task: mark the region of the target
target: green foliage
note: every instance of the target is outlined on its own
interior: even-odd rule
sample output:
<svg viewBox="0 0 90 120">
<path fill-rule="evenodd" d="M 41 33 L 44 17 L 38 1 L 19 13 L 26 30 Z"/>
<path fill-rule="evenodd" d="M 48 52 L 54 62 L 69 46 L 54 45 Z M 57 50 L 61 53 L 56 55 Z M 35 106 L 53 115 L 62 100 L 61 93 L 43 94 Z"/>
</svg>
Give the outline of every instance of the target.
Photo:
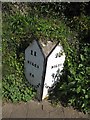
<svg viewBox="0 0 90 120">
<path fill-rule="evenodd" d="M 13 102 L 22 101 L 26 101 L 30 100 L 34 97 L 36 93 L 34 89 L 30 86 L 25 77 L 24 72 L 24 53 L 25 49 L 28 45 L 31 42 L 27 40 L 30 36 L 28 34 L 29 31 L 25 30 L 27 29 L 27 23 L 24 16 L 17 13 L 13 15 L 10 14 L 10 15 L 3 13 L 3 32 L 2 49 L 3 55 L 2 59 L 3 63 L 3 79 L 2 83 L 3 87 L 2 92 L 3 98 L 6 100 L 11 100 Z M 27 37 L 27 39 L 24 38 Z"/>
<path fill-rule="evenodd" d="M 51 17 L 50 19 L 44 19 L 43 17 L 39 17 L 35 15 L 27 15 L 29 14 L 24 15 L 18 11 L 17 11 L 14 13 L 7 14 L 7 12 L 3 12 L 3 26 L 2 24 L 3 30 L 3 39 L 2 43 L 3 47 L 3 85 L 3 97 L 10 100 L 14 102 L 17 101 L 22 101 L 20 100 L 26 101 L 31 100 L 35 93 L 31 86 L 28 87 L 27 84 L 29 84 L 28 82 L 26 85 L 26 80 L 24 76 L 24 55 L 25 49 L 29 44 L 32 40 L 31 38 L 32 34 L 33 34 L 39 38 L 40 39 L 44 38 L 47 39 L 53 39 L 51 40 L 62 38 L 60 39 L 65 39 L 65 38 L 70 32 L 69 28 L 68 28 L 64 25 L 63 21 L 60 21 Z"/>
<path fill-rule="evenodd" d="M 60 81 L 57 85 L 55 89 L 53 90 L 53 94 L 50 94 L 50 95 L 52 99 L 54 95 L 56 98 L 56 99 L 54 98 L 55 101 L 59 101 L 60 100 L 63 105 L 71 105 L 75 108 L 76 108 L 81 111 L 85 112 L 89 112 L 90 110 L 90 81 L 89 76 L 90 78 L 90 64 L 89 66 L 90 59 L 89 61 L 90 55 L 89 57 L 90 53 L 90 45 L 85 43 L 86 44 L 80 44 L 80 53 L 78 54 L 74 49 L 69 47 L 66 58 L 66 61 L 64 66 L 64 70 L 61 72 L 63 73 L 60 79 Z M 74 56 L 75 57 L 78 56 L 76 60 L 75 60 Z"/>
<path fill-rule="evenodd" d="M 62 103 L 63 104 L 67 104 L 71 105 L 81 111 L 85 112 L 89 112 L 90 110 L 90 79 L 89 80 L 90 76 L 90 64 L 89 66 L 90 60 L 90 45 L 89 43 L 85 43 L 81 42 L 83 43 L 79 43 L 78 42 L 79 46 L 78 52 L 72 45 L 70 46 L 67 45 L 67 49 L 65 49 L 66 51 L 66 59 L 64 67 L 64 70 L 61 72 L 63 73 L 60 79 L 60 81 L 56 87 L 53 92 L 53 97 L 55 94 L 56 98 L 56 100 L 54 97 L 54 100 L 59 101 L 59 99 Z"/>
<path fill-rule="evenodd" d="M 69 73 L 67 77 L 68 77 L 68 81 L 67 88 L 69 91 L 67 91 L 67 94 L 71 95 L 70 96 L 68 101 L 69 101 L 71 105 L 75 106 L 73 107 L 77 107 L 81 110 L 85 111 L 89 111 L 90 107 L 90 100 L 89 102 L 90 96 L 90 91 L 89 86 L 90 82 L 89 79 L 90 71 L 88 71 L 90 67 L 89 66 L 89 61 L 90 47 L 89 49 L 90 45 L 88 44 L 81 44 L 80 52 L 79 57 L 76 62 L 74 61 L 72 61 L 73 57 L 71 54 L 71 59 L 72 60 L 67 62 L 68 66 L 67 68 L 69 69 L 68 71 Z M 70 60 L 68 57 L 66 58 L 69 60 Z M 73 99 L 74 97 L 74 101 L 71 100 Z M 72 101 L 71 103 L 70 101 Z"/>
<path fill-rule="evenodd" d="M 90 34 L 89 35 L 90 27 L 90 17 L 88 16 L 86 8 L 89 6 L 88 3 L 58 3 L 60 4 L 54 3 L 34 3 L 36 4 L 28 3 L 30 4 L 25 3 L 25 4 L 17 3 L 13 4 L 7 3 L 5 9 L 4 7 L 3 20 L 3 96 L 13 101 L 21 101 L 19 100 L 27 101 L 32 98 L 34 94 L 35 94 L 33 89 L 29 86 L 30 87 L 27 86 L 26 81 L 24 77 L 23 65 L 24 61 L 24 51 L 25 49 L 32 40 L 31 37 L 33 33 L 36 36 L 40 39 L 52 39 L 53 41 L 58 40 L 60 41 L 64 48 L 66 55 L 66 59 L 64 67 L 64 70 L 62 71 L 63 75 L 61 76 L 60 81 L 57 85 L 53 92 L 53 96 L 57 103 L 59 101 L 71 105 L 80 110 L 86 112 L 90 111 L 90 78 L 89 80 L 90 74 L 90 65 L 89 67 L 90 59 L 89 61 L 90 55 L 90 44 L 89 40 Z M 8 8 L 9 10 L 10 11 L 6 12 Z M 19 5 L 20 9 L 17 9 Z"/>
<path fill-rule="evenodd" d="M 5 55 L 5 59 L 3 61 L 3 80 L 2 84 L 3 86 L 3 90 L 2 94 L 4 98 L 10 100 L 14 102 L 19 101 L 27 101 L 31 99 L 32 99 L 33 96 L 34 98 L 35 92 L 32 88 L 33 87 L 28 86 L 27 84 L 29 84 L 25 79 L 24 74 L 24 70 L 22 62 L 17 60 L 16 54 L 14 52 L 13 55 L 9 53 L 8 54 L 7 58 Z"/>
</svg>

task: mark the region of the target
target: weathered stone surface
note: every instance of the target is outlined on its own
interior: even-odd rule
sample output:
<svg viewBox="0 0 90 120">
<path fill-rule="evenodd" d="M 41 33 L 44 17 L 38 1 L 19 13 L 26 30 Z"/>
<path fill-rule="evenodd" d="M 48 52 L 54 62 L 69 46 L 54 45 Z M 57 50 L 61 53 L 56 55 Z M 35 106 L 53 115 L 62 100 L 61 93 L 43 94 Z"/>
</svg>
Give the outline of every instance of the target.
<svg viewBox="0 0 90 120">
<path fill-rule="evenodd" d="M 65 118 L 86 118 L 86 115 L 83 113 L 73 109 L 72 107 L 63 107 L 64 111 Z"/>
<path fill-rule="evenodd" d="M 57 108 L 57 109 L 53 111 L 50 112 L 50 116 L 48 117 L 53 118 L 64 118 L 64 114 L 62 106 L 58 107 Z"/>
<path fill-rule="evenodd" d="M 49 117 L 49 113 L 46 111 L 42 109 L 42 104 L 41 103 L 33 102 L 34 101 L 28 103 L 28 111 L 27 118 L 48 118 Z"/>
<path fill-rule="evenodd" d="M 9 103 L 6 103 L 2 108 L 2 118 L 10 118 L 10 116 L 13 110 L 13 104 Z"/>
<path fill-rule="evenodd" d="M 32 101 L 25 103 L 24 102 L 16 104 L 6 103 L 5 104 L 4 106 L 3 104 L 2 111 L 2 117 L 5 118 L 25 118 L 25 120 L 28 118 L 87 118 L 88 115 L 86 115 L 83 113 L 73 109 L 72 107 L 63 107 L 62 105 L 54 107 L 47 101 L 45 100 L 41 102 L 40 103 L 36 101 Z"/>
<path fill-rule="evenodd" d="M 65 118 L 80 118 L 80 117 L 77 111 L 76 111 L 71 107 L 63 107 L 64 115 Z"/>
<path fill-rule="evenodd" d="M 28 111 L 27 107 L 28 107 L 26 103 L 23 103 L 19 104 L 13 105 L 13 110 L 10 116 L 10 118 L 26 118 L 27 116 L 27 111 Z"/>
<path fill-rule="evenodd" d="M 83 112 L 78 112 L 78 113 L 81 119 L 82 118 L 88 118 L 88 114 L 84 114 Z M 90 119 L 90 118 L 89 117 L 89 119 Z"/>
<path fill-rule="evenodd" d="M 56 110 L 57 108 L 52 106 L 51 103 L 47 102 L 49 101 L 43 100 L 41 104 L 43 105 L 43 110 L 49 112 Z"/>
</svg>

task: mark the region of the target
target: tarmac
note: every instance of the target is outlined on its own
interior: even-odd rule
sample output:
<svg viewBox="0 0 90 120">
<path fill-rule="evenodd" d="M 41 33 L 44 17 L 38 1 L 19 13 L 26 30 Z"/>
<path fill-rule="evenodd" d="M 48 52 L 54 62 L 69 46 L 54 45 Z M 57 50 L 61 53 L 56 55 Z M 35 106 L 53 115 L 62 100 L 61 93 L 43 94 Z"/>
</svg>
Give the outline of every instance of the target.
<svg viewBox="0 0 90 120">
<path fill-rule="evenodd" d="M 46 100 L 41 101 L 43 102 L 39 102 L 37 101 L 31 100 L 31 101 L 24 103 L 26 102 L 16 103 L 18 104 L 8 103 L 4 103 L 2 106 L 2 118 L 86 118 L 90 117 L 88 115 L 83 113 L 76 110 L 71 107 L 63 107 L 62 105 L 54 106 L 48 101 Z"/>
</svg>

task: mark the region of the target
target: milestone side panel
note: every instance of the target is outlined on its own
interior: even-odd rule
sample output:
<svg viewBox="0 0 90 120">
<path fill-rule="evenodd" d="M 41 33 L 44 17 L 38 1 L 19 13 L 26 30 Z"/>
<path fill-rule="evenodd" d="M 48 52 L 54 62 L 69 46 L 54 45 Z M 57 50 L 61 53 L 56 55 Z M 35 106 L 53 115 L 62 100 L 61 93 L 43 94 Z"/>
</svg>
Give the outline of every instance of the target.
<svg viewBox="0 0 90 120">
<path fill-rule="evenodd" d="M 61 45 L 60 45 L 56 46 L 56 47 L 50 55 L 47 60 L 47 64 L 45 78 L 44 86 L 43 91 L 43 95 L 42 99 L 43 99 L 48 95 L 48 91 L 50 88 L 51 87 L 55 84 L 56 84 L 58 80 L 56 76 L 57 76 L 58 72 L 60 75 L 61 70 L 63 69 L 63 65 L 65 60 L 65 54 L 63 49 Z"/>
<path fill-rule="evenodd" d="M 25 74 L 26 78 L 29 82 L 32 86 L 33 85 L 39 92 L 41 89 L 42 78 L 43 70 L 44 58 L 40 49 L 36 41 L 35 41 L 29 46 L 28 47 L 25 51 Z"/>
</svg>

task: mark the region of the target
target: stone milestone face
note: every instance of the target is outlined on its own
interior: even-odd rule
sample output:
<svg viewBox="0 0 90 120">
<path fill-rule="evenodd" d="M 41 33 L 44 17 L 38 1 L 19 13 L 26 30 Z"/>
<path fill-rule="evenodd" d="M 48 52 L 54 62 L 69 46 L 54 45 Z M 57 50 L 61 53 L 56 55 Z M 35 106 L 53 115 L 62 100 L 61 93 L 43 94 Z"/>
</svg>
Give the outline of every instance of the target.
<svg viewBox="0 0 90 120">
<path fill-rule="evenodd" d="M 37 91 L 38 95 L 38 98 L 40 98 L 41 92 L 41 88 L 42 80 L 43 70 L 44 58 L 40 49 L 36 41 L 33 41 L 32 44 L 27 47 L 25 51 L 25 74 L 26 78 L 29 82 L 38 92 Z"/>
<path fill-rule="evenodd" d="M 39 43 L 37 40 L 35 40 L 26 48 L 25 53 L 25 74 L 26 78 L 32 86 L 34 86 L 37 91 L 37 95 L 39 99 L 43 99 L 48 95 L 48 91 L 50 87 L 52 87 L 53 84 L 57 81 L 55 77 L 56 73 L 57 75 L 57 70 L 61 71 L 63 68 L 63 64 L 65 60 L 65 56 L 62 46 L 60 44 L 51 42 L 52 41 L 47 41 L 46 43 L 42 42 Z"/>
<path fill-rule="evenodd" d="M 60 78 L 60 76 L 58 79 L 58 74 L 62 74 L 60 73 L 63 68 L 63 66 L 65 59 L 65 54 L 61 45 L 57 45 L 53 51 L 52 52 L 47 59 L 47 62 L 46 71 L 44 84 L 43 93 L 42 99 L 44 99 L 47 95 L 48 97 L 48 92 L 51 88 L 52 87 L 55 85 Z"/>
</svg>

